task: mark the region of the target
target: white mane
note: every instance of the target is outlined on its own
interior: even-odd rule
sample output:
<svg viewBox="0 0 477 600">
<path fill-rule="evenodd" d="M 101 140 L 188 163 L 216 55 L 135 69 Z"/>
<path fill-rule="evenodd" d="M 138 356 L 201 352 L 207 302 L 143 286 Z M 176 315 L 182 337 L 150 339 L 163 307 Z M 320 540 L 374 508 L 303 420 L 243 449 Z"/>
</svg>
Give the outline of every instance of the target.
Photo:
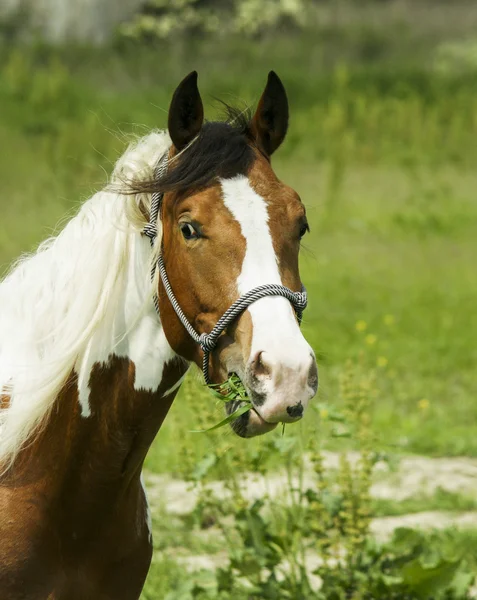
<svg viewBox="0 0 477 600">
<path fill-rule="evenodd" d="M 150 209 L 150 196 L 121 194 L 112 190 L 126 181 L 151 178 L 155 165 L 170 145 L 170 137 L 164 132 L 153 132 L 129 147 L 117 163 L 112 175 L 111 184 L 84 203 L 78 213 L 57 236 L 42 243 L 36 252 L 19 260 L 11 272 L 0 284 L 0 398 L 6 398 L 3 409 L 0 401 L 0 464 L 10 463 L 23 445 L 41 424 L 51 408 L 58 394 L 80 358 L 87 353 L 89 340 L 115 306 L 126 275 L 127 260 L 132 238 L 138 235 L 146 222 L 140 208 Z"/>
</svg>

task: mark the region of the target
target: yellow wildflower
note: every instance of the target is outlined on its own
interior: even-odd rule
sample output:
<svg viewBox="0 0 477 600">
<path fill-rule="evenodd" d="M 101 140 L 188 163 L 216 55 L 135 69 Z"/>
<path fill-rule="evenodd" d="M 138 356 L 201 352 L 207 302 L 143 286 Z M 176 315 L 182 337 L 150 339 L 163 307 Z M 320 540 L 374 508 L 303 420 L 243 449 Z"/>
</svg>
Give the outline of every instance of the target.
<svg viewBox="0 0 477 600">
<path fill-rule="evenodd" d="M 382 368 L 386 367 L 388 363 L 388 359 L 384 356 L 379 356 L 377 359 L 377 366 Z"/>
<path fill-rule="evenodd" d="M 429 409 L 430 405 L 430 403 L 428 399 L 424 398 L 420 400 L 419 399 L 418 405 L 420 410 L 425 411 Z"/>
<path fill-rule="evenodd" d="M 390 314 L 386 314 L 383 318 L 384 323 L 389 326 L 393 325 L 395 323 L 395 319 L 394 315 Z"/>
<path fill-rule="evenodd" d="M 366 330 L 367 328 L 367 324 L 364 320 L 360 320 L 356 322 L 355 327 L 358 332 L 361 332 Z"/>
<path fill-rule="evenodd" d="M 328 418 L 329 412 L 326 408 L 321 408 L 319 412 L 320 416 L 321 419 L 325 420 Z"/>
<path fill-rule="evenodd" d="M 377 336 L 373 334 L 368 334 L 365 338 L 365 340 L 366 344 L 370 345 L 370 346 L 375 344 L 377 340 Z"/>
</svg>

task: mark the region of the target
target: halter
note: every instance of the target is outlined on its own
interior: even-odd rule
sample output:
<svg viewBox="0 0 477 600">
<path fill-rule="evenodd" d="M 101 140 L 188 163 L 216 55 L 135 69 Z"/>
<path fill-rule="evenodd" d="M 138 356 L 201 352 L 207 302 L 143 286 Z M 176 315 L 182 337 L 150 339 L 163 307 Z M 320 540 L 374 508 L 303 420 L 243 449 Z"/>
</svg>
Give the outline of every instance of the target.
<svg viewBox="0 0 477 600">
<path fill-rule="evenodd" d="M 302 314 L 307 305 L 307 293 L 304 285 L 301 292 L 294 292 L 285 286 L 274 284 L 265 284 L 257 287 L 247 292 L 243 295 L 230 306 L 218 321 L 210 333 L 198 333 L 188 320 L 181 308 L 174 294 L 167 275 L 161 250 L 157 262 L 157 266 L 163 284 L 168 298 L 179 319 L 191 337 L 203 349 L 203 361 L 202 368 L 205 384 L 210 384 L 209 373 L 209 355 L 215 348 L 222 332 L 253 303 L 262 298 L 270 296 L 282 296 L 289 300 L 294 308 L 299 323 L 301 324 Z M 143 234 L 149 237 L 152 249 L 157 235 L 157 222 L 161 210 L 164 192 L 154 192 L 151 199 L 150 220 L 143 230 Z M 167 171 L 167 153 L 160 160 L 155 170 L 155 178 L 159 181 Z M 158 297 L 155 292 L 153 298 L 156 311 L 160 314 Z M 154 281 L 156 265 L 153 264 L 150 278 Z"/>
</svg>

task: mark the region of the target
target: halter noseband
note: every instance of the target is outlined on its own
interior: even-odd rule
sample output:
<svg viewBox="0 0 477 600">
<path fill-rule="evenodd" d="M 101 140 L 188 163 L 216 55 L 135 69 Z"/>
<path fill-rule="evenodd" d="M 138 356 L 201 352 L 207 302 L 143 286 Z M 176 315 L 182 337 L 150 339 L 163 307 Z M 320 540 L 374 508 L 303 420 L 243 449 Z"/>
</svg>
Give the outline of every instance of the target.
<svg viewBox="0 0 477 600">
<path fill-rule="evenodd" d="M 302 314 L 307 305 L 307 293 L 304 285 L 301 292 L 294 292 L 285 286 L 274 284 L 265 284 L 257 287 L 247 292 L 243 295 L 230 306 L 218 321 L 210 333 L 199 334 L 190 323 L 181 308 L 174 294 L 166 272 L 161 249 L 157 262 L 161 279 L 170 302 L 181 322 L 191 337 L 203 349 L 203 363 L 202 368 L 205 382 L 209 385 L 209 356 L 216 346 L 221 333 L 243 312 L 253 303 L 262 298 L 270 296 L 282 296 L 289 300 L 297 314 L 298 322 L 301 323 Z M 157 233 L 157 223 L 163 200 L 164 192 L 154 192 L 151 199 L 150 220 L 143 230 L 144 235 L 150 238 L 151 245 L 153 249 Z M 167 170 L 167 152 L 160 160 L 155 170 L 155 179 L 160 180 Z M 156 310 L 159 315 L 159 303 L 157 293 L 154 293 L 153 299 Z M 152 268 L 151 277 L 154 281 L 156 263 Z"/>
</svg>

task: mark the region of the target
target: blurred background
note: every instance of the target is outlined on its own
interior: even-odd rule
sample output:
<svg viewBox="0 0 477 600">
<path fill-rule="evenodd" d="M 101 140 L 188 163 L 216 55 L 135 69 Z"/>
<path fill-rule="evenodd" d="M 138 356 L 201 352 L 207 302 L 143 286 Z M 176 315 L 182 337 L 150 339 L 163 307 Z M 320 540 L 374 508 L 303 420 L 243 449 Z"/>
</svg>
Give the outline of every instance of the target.
<svg viewBox="0 0 477 600">
<path fill-rule="evenodd" d="M 237 440 L 225 429 L 209 434 L 189 433 L 222 419 L 222 410 L 194 376 L 188 378 L 148 458 L 147 473 L 155 526 L 155 555 L 143 599 L 238 598 L 470 598 L 477 565 L 477 310 L 477 199 L 477 3 L 471 1 L 373 0 L 0 0 L 0 272 L 5 273 L 13 259 L 58 229 L 86 198 L 105 184 L 115 162 L 131 138 L 165 126 L 171 94 L 180 80 L 195 68 L 209 120 L 221 114 L 218 99 L 252 107 L 263 90 L 269 69 L 276 70 L 287 88 L 291 113 L 289 135 L 273 162 L 278 175 L 298 191 L 306 204 L 312 231 L 304 243 L 301 270 L 311 301 L 302 326 L 319 359 L 321 387 L 314 406 L 302 423 L 253 441 Z"/>
</svg>

